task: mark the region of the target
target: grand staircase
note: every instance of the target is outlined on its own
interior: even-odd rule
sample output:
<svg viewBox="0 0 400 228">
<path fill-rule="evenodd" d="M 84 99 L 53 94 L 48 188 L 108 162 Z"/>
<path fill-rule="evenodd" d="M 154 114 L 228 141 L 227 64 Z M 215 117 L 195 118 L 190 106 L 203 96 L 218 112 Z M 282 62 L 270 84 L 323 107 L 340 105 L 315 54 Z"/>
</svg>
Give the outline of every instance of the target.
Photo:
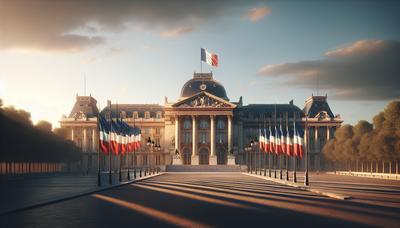
<svg viewBox="0 0 400 228">
<path fill-rule="evenodd" d="M 241 166 L 239 165 L 167 165 L 166 168 L 166 172 L 241 172 Z"/>
</svg>

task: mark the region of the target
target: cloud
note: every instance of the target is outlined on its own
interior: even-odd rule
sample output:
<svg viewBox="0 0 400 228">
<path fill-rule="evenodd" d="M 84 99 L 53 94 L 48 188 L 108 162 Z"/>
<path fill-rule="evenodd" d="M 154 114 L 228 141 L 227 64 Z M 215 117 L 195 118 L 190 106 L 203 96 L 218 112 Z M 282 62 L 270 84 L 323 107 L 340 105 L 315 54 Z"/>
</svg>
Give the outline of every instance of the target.
<svg viewBox="0 0 400 228">
<path fill-rule="evenodd" d="M 315 89 L 317 77 L 319 82 L 319 88 L 328 91 L 335 99 L 358 100 L 388 100 L 400 97 L 400 41 L 382 40 L 361 40 L 351 44 L 326 52 L 324 58 L 319 60 L 315 60 L 276 64 L 265 65 L 259 70 L 259 74 L 264 76 L 281 77 L 286 79 L 285 84 L 290 86 L 309 89 Z"/>
<path fill-rule="evenodd" d="M 32 50 L 66 52 L 75 52 L 84 50 L 91 47 L 105 43 L 107 39 L 105 34 L 121 32 L 128 28 L 142 28 L 163 33 L 167 38 L 187 33 L 205 24 L 214 24 L 217 20 L 226 15 L 239 14 L 241 10 L 264 0 L 242 1 L 238 0 L 228 1 L 229 0 L 214 1 L 210 0 L 200 1 L 170 0 L 152 0 L 142 1 L 136 0 L 128 1 L 124 0 L 104 1 L 91 0 L 77 1 L 59 0 L 55 1 L 41 0 L 15 0 L 11 1 L 1 1 L 0 14 L 0 50 Z"/>
<path fill-rule="evenodd" d="M 176 28 L 174 29 L 161 32 L 160 34 L 162 37 L 166 37 L 170 38 L 173 37 L 177 37 L 190 32 L 193 31 L 193 28 L 189 27 L 183 27 L 179 28 Z"/>
<path fill-rule="evenodd" d="M 86 65 L 87 64 L 91 64 L 97 62 L 102 59 L 109 58 L 111 58 L 124 52 L 128 50 L 127 49 L 121 48 L 117 48 L 113 47 L 115 48 L 110 48 L 108 49 L 104 52 L 97 56 L 90 57 L 82 60 L 81 63 Z"/>
<path fill-rule="evenodd" d="M 256 22 L 263 18 L 271 12 L 271 9 L 268 7 L 261 7 L 257 8 L 253 8 L 246 13 L 244 17 L 252 22 Z"/>
</svg>

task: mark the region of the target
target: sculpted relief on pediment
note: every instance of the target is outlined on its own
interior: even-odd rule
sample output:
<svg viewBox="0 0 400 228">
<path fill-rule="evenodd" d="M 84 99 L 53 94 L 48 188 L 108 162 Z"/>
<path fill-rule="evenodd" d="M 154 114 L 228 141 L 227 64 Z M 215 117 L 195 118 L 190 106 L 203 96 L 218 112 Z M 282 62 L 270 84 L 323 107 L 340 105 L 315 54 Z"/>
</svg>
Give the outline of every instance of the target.
<svg viewBox="0 0 400 228">
<path fill-rule="evenodd" d="M 74 116 L 73 116 L 75 120 L 86 120 L 86 115 L 81 111 L 77 111 L 79 112 L 76 112 Z"/>
<path fill-rule="evenodd" d="M 214 107 L 218 108 L 223 107 L 230 107 L 230 105 L 226 103 L 222 102 L 218 100 L 205 95 L 201 95 L 189 100 L 182 104 L 177 107 Z"/>
</svg>

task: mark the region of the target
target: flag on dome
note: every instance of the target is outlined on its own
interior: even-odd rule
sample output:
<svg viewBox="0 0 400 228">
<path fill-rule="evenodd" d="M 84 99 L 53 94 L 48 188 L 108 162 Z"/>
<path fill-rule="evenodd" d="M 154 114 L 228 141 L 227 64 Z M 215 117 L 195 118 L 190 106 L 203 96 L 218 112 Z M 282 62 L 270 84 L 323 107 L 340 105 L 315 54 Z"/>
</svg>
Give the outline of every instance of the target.
<svg viewBox="0 0 400 228">
<path fill-rule="evenodd" d="M 201 49 L 201 61 L 205 62 L 212 66 L 217 67 L 218 67 L 218 56 L 216 54 L 208 52 L 206 49 L 202 48 Z"/>
<path fill-rule="evenodd" d="M 99 147 L 102 152 L 107 155 L 109 154 L 110 136 L 110 128 L 109 124 L 103 115 L 99 114 L 99 137 Z"/>
</svg>

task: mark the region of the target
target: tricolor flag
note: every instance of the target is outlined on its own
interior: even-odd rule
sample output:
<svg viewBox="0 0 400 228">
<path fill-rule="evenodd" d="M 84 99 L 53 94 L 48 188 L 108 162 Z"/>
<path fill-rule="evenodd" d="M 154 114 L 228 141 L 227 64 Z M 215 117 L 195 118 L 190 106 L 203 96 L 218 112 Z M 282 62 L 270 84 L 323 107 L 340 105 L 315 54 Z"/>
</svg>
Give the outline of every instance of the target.
<svg viewBox="0 0 400 228">
<path fill-rule="evenodd" d="M 260 149 L 261 151 L 265 151 L 265 140 L 264 135 L 260 127 L 259 132 L 259 143 Z"/>
<path fill-rule="evenodd" d="M 286 148 L 286 133 L 282 128 L 282 124 L 280 124 L 280 128 L 281 140 L 281 152 L 286 154 L 287 153 Z"/>
<path fill-rule="evenodd" d="M 119 127 L 117 123 L 115 121 L 111 120 L 110 140 L 110 147 L 112 152 L 116 155 L 118 155 L 120 151 L 119 148 Z"/>
<path fill-rule="evenodd" d="M 276 125 L 275 128 L 275 153 L 278 154 L 282 153 L 281 142 L 281 138 L 279 130 L 278 132 Z"/>
<path fill-rule="evenodd" d="M 271 126 L 270 124 L 269 128 L 270 136 L 270 152 L 275 152 L 275 146 L 276 148 L 275 143 L 275 136 L 274 138 L 275 133 L 272 131 Z"/>
<path fill-rule="evenodd" d="M 107 155 L 109 154 L 110 136 L 110 128 L 109 124 L 105 118 L 100 114 L 99 115 L 98 121 L 99 133 L 99 147 L 102 152 Z"/>
<path fill-rule="evenodd" d="M 294 143 L 293 141 L 294 147 L 294 155 L 299 157 L 302 158 L 304 153 L 303 148 L 303 137 L 302 137 L 300 129 L 297 127 L 295 123 L 294 124 L 294 137 L 293 135 Z"/>
<path fill-rule="evenodd" d="M 265 141 L 265 152 L 271 152 L 270 149 L 270 142 L 269 138 L 270 132 L 269 133 L 265 127 L 264 129 L 264 133 L 265 133 L 264 137 Z"/>
<path fill-rule="evenodd" d="M 206 49 L 202 48 L 201 49 L 201 61 L 203 61 L 207 63 L 212 66 L 217 67 L 218 67 L 218 56 L 216 54 L 208 52 Z"/>
<path fill-rule="evenodd" d="M 289 156 L 293 156 L 293 135 L 290 134 L 289 128 L 287 125 L 286 132 L 287 130 L 286 137 L 286 154 Z"/>
</svg>

